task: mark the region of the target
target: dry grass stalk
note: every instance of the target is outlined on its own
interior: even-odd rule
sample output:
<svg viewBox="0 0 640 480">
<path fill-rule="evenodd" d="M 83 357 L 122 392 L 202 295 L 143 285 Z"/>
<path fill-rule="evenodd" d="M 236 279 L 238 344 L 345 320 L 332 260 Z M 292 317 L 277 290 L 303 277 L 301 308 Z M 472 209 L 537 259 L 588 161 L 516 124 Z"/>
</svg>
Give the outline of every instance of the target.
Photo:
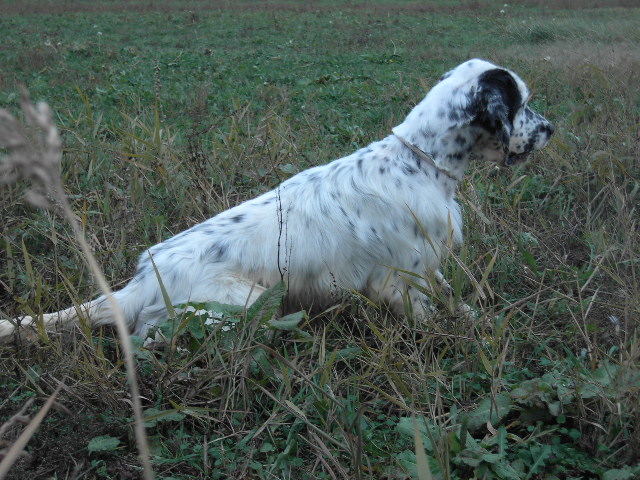
<svg viewBox="0 0 640 480">
<path fill-rule="evenodd" d="M 46 103 L 40 101 L 35 107 L 30 99 L 27 91 L 23 88 L 21 92 L 21 105 L 27 124 L 21 122 L 4 109 L 0 109 L 0 146 L 8 152 L 4 162 L 0 166 L 0 187 L 24 179 L 31 180 L 31 188 L 26 195 L 29 202 L 38 208 L 50 208 L 55 207 L 60 210 L 72 228 L 86 260 L 102 292 L 111 306 L 124 354 L 135 419 L 135 431 L 140 457 L 144 470 L 144 478 L 149 480 L 154 478 L 149 458 L 149 450 L 144 425 L 138 385 L 129 332 L 121 310 L 88 244 L 65 195 L 60 174 L 60 162 L 62 154 L 62 142 L 52 118 L 52 112 Z M 30 438 L 36 428 L 25 430 L 24 435 L 29 434 L 24 443 Z"/>
<path fill-rule="evenodd" d="M 11 467 L 15 462 L 24 452 L 26 445 L 35 432 L 53 404 L 62 386 L 58 386 L 54 393 L 50 396 L 45 404 L 35 417 L 31 420 L 15 442 L 9 449 L 0 463 L 0 479 L 5 478 Z M 18 414 L 14 415 L 2 428 L 3 432 L 5 429 L 5 425 L 25 421 L 24 412 L 30 405 L 29 401 L 23 407 Z"/>
</svg>

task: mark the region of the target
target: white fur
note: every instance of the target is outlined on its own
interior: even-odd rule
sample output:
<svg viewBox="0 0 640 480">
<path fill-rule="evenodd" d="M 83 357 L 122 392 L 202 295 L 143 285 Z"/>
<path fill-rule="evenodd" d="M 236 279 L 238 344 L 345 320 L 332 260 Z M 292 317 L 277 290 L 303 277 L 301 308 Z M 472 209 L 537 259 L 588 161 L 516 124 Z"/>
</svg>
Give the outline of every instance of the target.
<svg viewBox="0 0 640 480">
<path fill-rule="evenodd" d="M 454 195 L 456 183 L 472 160 L 486 160 L 503 163 L 546 145 L 554 129 L 549 122 L 526 106 L 529 90 L 517 75 L 476 58 L 457 67 L 442 78 L 391 135 L 343 158 L 299 173 L 273 190 L 219 214 L 155 246 L 141 255 L 136 274 L 127 286 L 114 294 L 133 333 L 144 335 L 150 327 L 168 316 L 150 257 L 151 253 L 173 304 L 210 301 L 234 304 L 250 304 L 266 289 L 283 279 L 288 284 L 288 304 L 308 308 L 330 304 L 342 290 L 352 290 L 386 303 L 400 314 L 408 297 L 415 313 L 424 314 L 427 302 L 418 291 L 407 287 L 400 270 L 415 272 L 425 276 L 436 272 L 445 246 L 462 242 L 462 216 Z M 78 307 L 44 315 L 45 324 L 78 322 L 78 308 L 96 324 L 113 323 L 110 308 L 102 297 Z M 396 134 L 430 155 L 438 168 L 403 144 Z M 0 338 L 12 335 L 13 322 L 1 321 Z M 493 119 L 506 116 L 503 106 L 511 102 L 518 107 L 505 110 L 513 119 Z M 28 317 L 21 320 L 23 326 L 34 322 Z M 501 91 L 500 81 L 511 86 Z M 508 145 L 499 137 L 507 134 Z"/>
</svg>

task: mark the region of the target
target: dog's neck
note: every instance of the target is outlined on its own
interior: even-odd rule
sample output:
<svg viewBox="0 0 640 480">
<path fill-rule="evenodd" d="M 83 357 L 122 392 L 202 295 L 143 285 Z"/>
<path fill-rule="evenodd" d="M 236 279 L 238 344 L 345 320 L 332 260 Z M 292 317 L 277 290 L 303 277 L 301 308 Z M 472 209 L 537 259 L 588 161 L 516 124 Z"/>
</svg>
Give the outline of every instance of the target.
<svg viewBox="0 0 640 480">
<path fill-rule="evenodd" d="M 462 179 L 470 161 L 473 157 L 473 146 L 476 139 L 476 129 L 468 125 L 456 128 L 449 128 L 445 125 L 438 125 L 438 130 L 429 124 L 423 126 L 427 128 L 416 128 L 416 124 L 408 117 L 406 121 L 393 129 L 393 133 L 424 153 L 432 159 L 438 170 L 445 172 L 447 176 L 458 181 Z"/>
<path fill-rule="evenodd" d="M 412 110 L 403 122 L 392 130 L 395 135 L 402 138 L 432 158 L 438 169 L 445 171 L 452 177 L 458 180 L 462 178 L 471 160 L 484 157 L 484 153 L 476 151 L 477 143 L 482 135 L 478 127 L 471 125 L 472 115 L 463 105 L 469 101 L 460 94 L 457 102 L 450 102 L 444 103 L 443 98 L 449 98 L 437 89 L 442 86 L 439 84 Z"/>
<path fill-rule="evenodd" d="M 429 165 L 436 171 L 436 175 L 441 174 L 446 177 L 456 182 L 462 178 L 456 176 L 448 171 L 442 168 L 438 167 L 431 155 L 428 154 L 424 151 L 403 137 L 397 134 L 394 134 L 397 139 L 406 147 L 414 153 L 419 158 L 424 161 Z"/>
</svg>

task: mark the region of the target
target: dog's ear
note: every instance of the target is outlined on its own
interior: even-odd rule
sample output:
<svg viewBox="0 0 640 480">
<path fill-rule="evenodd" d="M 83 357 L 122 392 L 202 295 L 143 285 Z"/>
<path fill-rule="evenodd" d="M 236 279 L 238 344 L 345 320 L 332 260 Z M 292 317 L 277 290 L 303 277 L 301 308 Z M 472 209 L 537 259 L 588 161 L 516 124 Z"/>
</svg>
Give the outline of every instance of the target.
<svg viewBox="0 0 640 480">
<path fill-rule="evenodd" d="M 474 123 L 479 125 L 496 136 L 503 146 L 504 153 L 508 152 L 514 117 L 523 100 L 516 82 L 511 74 L 505 70 L 497 68 L 485 72 L 479 77 L 475 106 L 477 108 Z"/>
</svg>

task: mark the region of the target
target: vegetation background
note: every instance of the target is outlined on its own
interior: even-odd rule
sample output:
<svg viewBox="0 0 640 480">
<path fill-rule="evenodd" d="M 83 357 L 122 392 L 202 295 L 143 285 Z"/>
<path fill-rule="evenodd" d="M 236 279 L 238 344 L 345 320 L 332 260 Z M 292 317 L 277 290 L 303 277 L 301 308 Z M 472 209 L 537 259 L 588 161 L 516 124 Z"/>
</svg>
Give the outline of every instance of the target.
<svg viewBox="0 0 640 480">
<path fill-rule="evenodd" d="M 426 325 L 398 319 L 359 297 L 313 317 L 299 315 L 266 335 L 263 326 L 283 294 L 276 288 L 259 308 L 244 312 L 228 307 L 221 321 L 207 304 L 178 315 L 178 327 L 163 326 L 175 339 L 175 348 L 136 351 L 153 465 L 157 479 L 277 478 L 310 479 L 498 478 L 503 479 L 631 479 L 640 477 L 640 242 L 638 226 L 640 127 L 640 7 L 632 0 L 432 1 L 221 1 L 95 2 L 3 0 L 0 4 L 0 106 L 18 112 L 18 83 L 52 106 L 65 143 L 62 174 L 69 198 L 113 287 L 126 284 L 143 249 L 275 185 L 300 170 L 335 159 L 388 134 L 442 73 L 470 57 L 482 57 L 517 71 L 533 87 L 533 106 L 557 125 L 554 141 L 524 166 L 498 172 L 490 165 L 473 165 L 457 191 L 465 215 L 465 247 L 446 261 L 446 274 L 456 289 L 456 298 L 435 297 L 438 312 Z M 140 471 L 121 351 L 113 330 L 84 328 L 72 335 L 51 334 L 35 345 L 0 346 L 0 422 L 6 421 L 30 401 L 26 416 L 34 415 L 55 388 L 62 385 L 56 408 L 48 415 L 8 478 L 139 478 Z M 28 207 L 21 184 L 0 190 L 0 311 L 4 317 L 52 311 L 92 298 L 97 292 L 69 227 L 56 214 Z M 0 449 L 11 444 L 22 429 L 20 423 L 0 427 Z M 461 299 L 474 306 L 477 322 L 455 318 L 455 306 Z"/>
</svg>

